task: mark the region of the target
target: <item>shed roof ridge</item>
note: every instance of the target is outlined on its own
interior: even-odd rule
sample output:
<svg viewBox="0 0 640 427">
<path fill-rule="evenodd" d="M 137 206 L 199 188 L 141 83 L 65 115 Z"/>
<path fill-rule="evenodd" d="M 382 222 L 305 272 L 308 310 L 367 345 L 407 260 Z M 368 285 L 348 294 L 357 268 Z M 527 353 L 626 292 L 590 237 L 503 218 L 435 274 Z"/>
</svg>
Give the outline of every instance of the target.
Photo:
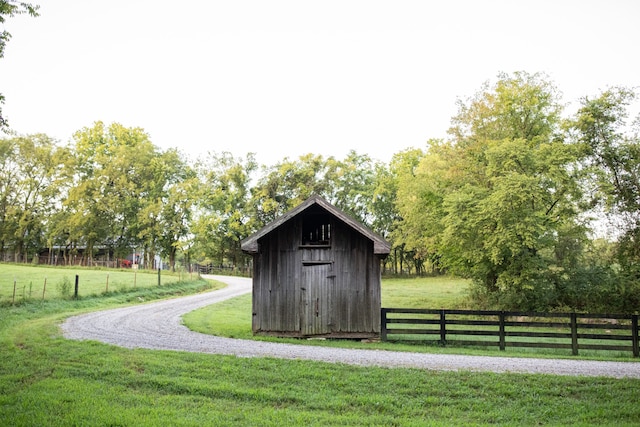
<svg viewBox="0 0 640 427">
<path fill-rule="evenodd" d="M 319 194 L 314 194 L 298 205 L 264 226 L 251 235 L 241 241 L 241 249 L 246 252 L 253 252 L 257 251 L 257 240 L 263 236 L 274 230 L 315 204 L 320 206 L 357 231 L 374 242 L 374 252 L 380 254 L 388 254 L 390 251 L 390 244 L 382 237 L 329 202 Z"/>
</svg>

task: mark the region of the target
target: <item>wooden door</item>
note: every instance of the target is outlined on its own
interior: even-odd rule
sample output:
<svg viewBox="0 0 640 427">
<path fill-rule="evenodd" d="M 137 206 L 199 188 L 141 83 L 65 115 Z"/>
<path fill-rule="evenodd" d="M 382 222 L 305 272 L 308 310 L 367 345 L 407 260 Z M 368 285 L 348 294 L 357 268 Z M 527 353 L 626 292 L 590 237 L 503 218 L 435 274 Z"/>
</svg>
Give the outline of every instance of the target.
<svg viewBox="0 0 640 427">
<path fill-rule="evenodd" d="M 323 264 L 303 264 L 303 268 L 301 291 L 301 334 L 306 336 L 327 334 L 331 332 L 331 304 L 333 297 L 333 286 L 334 280 L 332 263 L 325 263 Z"/>
</svg>

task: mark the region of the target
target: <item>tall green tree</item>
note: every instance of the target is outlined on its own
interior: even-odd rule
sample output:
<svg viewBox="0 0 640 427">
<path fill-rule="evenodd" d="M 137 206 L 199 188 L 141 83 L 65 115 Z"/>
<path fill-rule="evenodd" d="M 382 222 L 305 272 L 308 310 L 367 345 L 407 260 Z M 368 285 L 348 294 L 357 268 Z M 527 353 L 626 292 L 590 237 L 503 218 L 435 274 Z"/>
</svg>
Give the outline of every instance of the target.
<svg viewBox="0 0 640 427">
<path fill-rule="evenodd" d="M 359 154 L 352 149 L 343 159 L 335 162 L 335 168 L 328 169 L 333 173 L 323 179 L 332 180 L 333 184 L 331 192 L 325 196 L 337 207 L 369 227 L 375 227 L 376 218 L 373 206 L 377 182 L 377 174 L 382 171 L 382 165 L 367 155 Z"/>
<path fill-rule="evenodd" d="M 63 204 L 65 212 L 63 222 L 58 228 L 72 244 L 86 246 L 87 257 L 91 258 L 95 245 L 99 244 L 115 249 L 117 255 L 123 257 L 131 253 L 131 249 L 142 244 L 138 220 L 139 212 L 143 209 L 154 182 L 152 165 L 158 149 L 151 143 L 147 134 L 141 128 L 128 128 L 116 123 L 106 126 L 101 122 L 97 122 L 91 127 L 84 128 L 74 134 L 74 160 L 65 166 L 71 169 L 75 182 Z"/>
<path fill-rule="evenodd" d="M 196 201 L 193 196 L 198 193 L 198 188 L 199 182 L 194 171 L 190 168 L 187 168 L 182 179 L 168 187 L 164 198 L 160 216 L 161 220 L 162 231 L 160 235 L 159 243 L 162 254 L 168 257 L 171 269 L 175 271 L 177 254 L 181 251 L 185 256 L 185 265 L 191 262 L 191 249 L 194 243 L 194 238 L 191 233 L 192 225 L 193 212 Z"/>
<path fill-rule="evenodd" d="M 453 119 L 450 142 L 430 142 L 426 155 L 415 170 L 413 191 L 402 195 L 399 205 L 406 235 L 408 230 L 418 234 L 416 249 L 422 244 L 426 252 L 438 254 L 441 264 L 454 272 L 473 278 L 486 293 L 499 296 L 504 305 L 530 309 L 542 308 L 553 302 L 568 267 L 557 256 L 557 247 L 568 235 L 582 243 L 586 237 L 585 230 L 580 221 L 580 186 L 573 172 L 580 155 L 579 147 L 564 142 L 561 126 L 561 106 L 556 88 L 539 74 L 516 73 L 512 75 L 500 75 L 494 86 L 487 85 L 473 97 L 459 105 L 459 114 Z"/>
<path fill-rule="evenodd" d="M 594 205 L 599 205 L 611 218 L 616 220 L 620 232 L 619 241 L 618 261 L 629 271 L 635 271 L 633 275 L 640 279 L 640 235 L 640 115 L 628 126 L 629 108 L 637 98 L 637 92 L 626 88 L 616 87 L 604 91 L 594 98 L 584 98 L 574 124 L 578 138 L 586 150 L 585 165 L 591 173 Z"/>
<path fill-rule="evenodd" d="M 0 140 L 0 254 L 4 255 L 7 243 L 14 232 L 15 222 L 10 214 L 12 207 L 15 203 L 17 188 L 17 182 L 19 178 L 17 149 L 15 141 L 6 138 Z"/>
<path fill-rule="evenodd" d="M 202 258 L 219 265 L 227 263 L 239 265 L 244 256 L 241 251 L 240 241 L 249 235 L 256 226 L 251 203 L 251 193 L 250 188 L 254 174 L 258 167 L 253 154 L 249 153 L 244 159 L 235 157 L 229 151 L 220 153 L 209 153 L 208 157 L 197 165 L 201 182 L 201 190 L 198 194 L 199 202 L 198 216 L 195 220 L 193 229 L 196 237 L 196 249 Z"/>
<path fill-rule="evenodd" d="M 392 260 L 394 273 L 404 273 L 411 264 L 420 272 L 425 261 L 429 259 L 434 250 L 434 245 L 429 243 L 427 231 L 430 224 L 426 224 L 429 220 L 418 201 L 422 194 L 429 188 L 425 185 L 433 184 L 432 180 L 416 180 L 419 165 L 426 154 L 423 150 L 413 148 L 396 153 L 391 160 L 389 167 L 389 175 L 384 183 L 383 191 L 387 193 L 385 197 L 393 201 L 393 205 L 387 216 L 387 226 L 389 230 L 389 237 L 393 247 Z"/>
<path fill-rule="evenodd" d="M 140 239 L 146 255 L 146 264 L 150 267 L 154 267 L 153 262 L 157 253 L 167 257 L 171 269 L 175 271 L 177 256 L 181 251 L 187 253 L 192 244 L 191 231 L 191 222 L 199 196 L 200 183 L 195 170 L 177 150 L 171 149 L 164 152 L 158 152 L 152 158 L 147 170 L 149 174 L 146 184 L 147 189 L 144 194 L 144 202 L 138 213 L 136 221 L 136 236 Z"/>
<path fill-rule="evenodd" d="M 45 234 L 54 208 L 59 200 L 58 196 L 64 188 L 59 166 L 68 155 L 67 149 L 58 146 L 54 140 L 42 134 L 15 137 L 0 140 L 0 233 L 0 252 L 4 252 L 5 248 L 9 247 L 13 250 L 15 259 L 19 260 L 29 253 L 33 253 L 45 245 Z"/>
</svg>

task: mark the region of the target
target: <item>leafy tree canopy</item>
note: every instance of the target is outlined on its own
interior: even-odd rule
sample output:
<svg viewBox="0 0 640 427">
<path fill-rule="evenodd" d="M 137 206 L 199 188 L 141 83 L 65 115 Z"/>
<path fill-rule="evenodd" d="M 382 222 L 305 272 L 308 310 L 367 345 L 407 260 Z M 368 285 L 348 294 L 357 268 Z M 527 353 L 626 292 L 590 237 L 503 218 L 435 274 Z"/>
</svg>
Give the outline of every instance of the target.
<svg viewBox="0 0 640 427">
<path fill-rule="evenodd" d="M 422 256 L 435 256 L 449 270 L 472 278 L 488 292 L 509 294 L 523 298 L 527 295 L 552 295 L 557 285 L 557 275 L 551 274 L 568 268 L 556 255 L 556 247 L 567 232 L 579 240 L 585 239 L 579 219 L 580 186 L 572 172 L 580 154 L 578 147 L 565 141 L 561 132 L 561 109 L 557 91 L 545 77 L 537 74 L 517 73 L 513 75 L 501 75 L 495 84 L 486 86 L 473 97 L 459 104 L 459 114 L 454 118 L 450 141 L 430 141 L 426 153 L 415 167 L 405 169 L 402 189 L 398 194 L 398 206 L 403 220 L 400 226 L 404 242 Z M 539 301 L 531 301 L 531 309 Z"/>
<path fill-rule="evenodd" d="M 594 193 L 593 205 L 600 204 L 608 214 L 611 220 L 615 220 L 621 236 L 618 254 L 618 261 L 633 271 L 633 276 L 640 279 L 640 212 L 640 115 L 628 126 L 628 108 L 637 97 L 637 93 L 630 89 L 615 87 L 604 91 L 594 98 L 583 98 L 581 107 L 576 116 L 574 126 L 577 131 L 578 141 L 582 143 L 587 156 L 584 163 L 591 176 L 590 187 Z"/>
</svg>

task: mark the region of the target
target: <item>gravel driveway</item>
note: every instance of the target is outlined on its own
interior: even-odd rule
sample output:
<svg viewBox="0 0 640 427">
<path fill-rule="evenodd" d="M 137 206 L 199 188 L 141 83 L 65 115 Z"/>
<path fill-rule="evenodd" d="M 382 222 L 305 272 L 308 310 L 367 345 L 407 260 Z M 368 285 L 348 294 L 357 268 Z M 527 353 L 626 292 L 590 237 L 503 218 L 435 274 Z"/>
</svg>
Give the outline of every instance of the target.
<svg viewBox="0 0 640 427">
<path fill-rule="evenodd" d="M 89 313 L 69 318 L 61 325 L 65 338 L 77 340 L 93 340 L 129 348 L 159 349 L 229 355 L 241 357 L 270 357 L 288 359 L 303 359 L 363 366 L 406 367 L 435 370 L 458 370 L 527 373 L 544 373 L 561 375 L 621 377 L 640 378 L 640 362 L 606 362 L 562 359 L 543 359 L 433 354 L 371 350 L 344 349 L 243 340 L 218 337 L 194 332 L 182 325 L 181 317 L 190 311 L 252 291 L 250 279 L 222 276 L 205 276 L 228 284 L 226 288 L 216 291 L 141 305 Z"/>
</svg>

